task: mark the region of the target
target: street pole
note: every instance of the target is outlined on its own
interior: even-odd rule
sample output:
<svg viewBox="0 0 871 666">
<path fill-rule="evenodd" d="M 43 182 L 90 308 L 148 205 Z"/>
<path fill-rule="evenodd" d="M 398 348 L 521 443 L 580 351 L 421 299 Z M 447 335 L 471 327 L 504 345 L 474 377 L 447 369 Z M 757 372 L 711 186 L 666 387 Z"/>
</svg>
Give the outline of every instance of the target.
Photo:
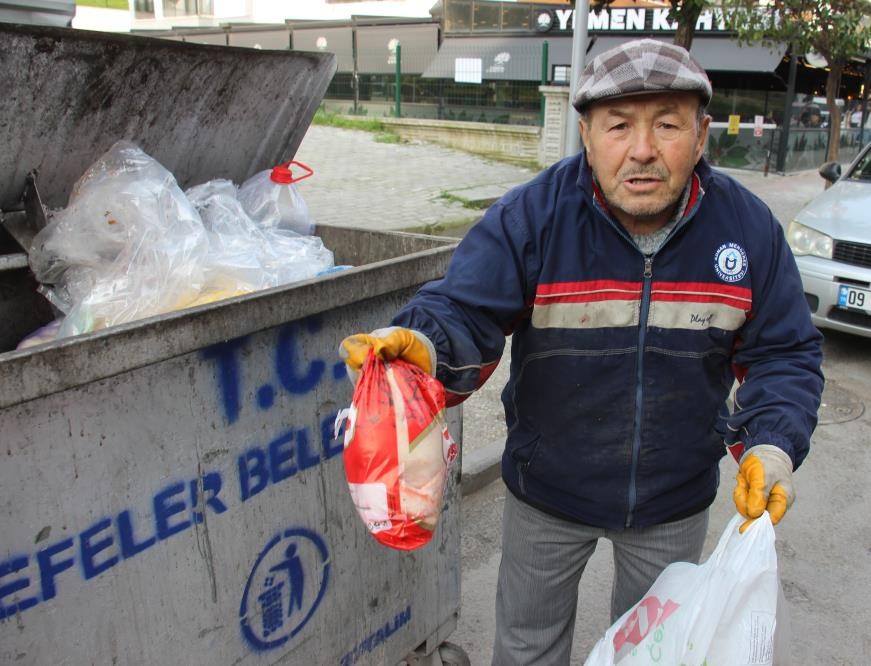
<svg viewBox="0 0 871 666">
<path fill-rule="evenodd" d="M 398 42 L 396 46 L 395 57 L 395 117 L 401 117 L 401 44 Z"/>
<path fill-rule="evenodd" d="M 564 131 L 564 157 L 576 154 L 580 148 L 580 139 L 578 125 L 579 116 L 571 103 L 577 89 L 577 82 L 585 64 L 585 59 L 588 43 L 588 32 L 589 0 L 576 0 L 573 18 L 573 34 L 569 104 Z"/>
<path fill-rule="evenodd" d="M 795 97 L 796 78 L 797 66 L 797 56 L 794 49 L 794 45 L 791 45 L 791 50 L 786 98 L 784 106 L 784 110 L 776 163 L 776 170 L 781 173 L 786 172 L 786 158 L 789 147 L 789 136 L 792 119 L 792 108 Z"/>
<path fill-rule="evenodd" d="M 549 45 L 547 40 L 544 40 L 542 44 L 541 61 L 541 85 L 545 87 L 548 83 L 549 77 Z M 545 98 L 544 94 L 540 94 L 540 125 L 544 127 L 545 115 Z"/>
<path fill-rule="evenodd" d="M 356 41 L 357 32 L 356 19 L 352 17 L 352 59 L 353 63 L 352 76 L 352 84 L 354 92 L 353 107 L 353 113 L 355 116 L 358 112 L 359 100 L 359 84 L 358 61 L 357 45 Z"/>
</svg>

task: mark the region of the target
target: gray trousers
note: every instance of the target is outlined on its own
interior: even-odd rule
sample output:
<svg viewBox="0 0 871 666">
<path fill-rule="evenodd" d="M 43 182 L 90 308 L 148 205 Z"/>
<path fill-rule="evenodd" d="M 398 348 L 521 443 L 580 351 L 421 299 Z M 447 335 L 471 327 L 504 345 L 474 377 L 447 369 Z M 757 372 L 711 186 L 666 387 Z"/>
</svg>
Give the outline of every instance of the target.
<svg viewBox="0 0 871 666">
<path fill-rule="evenodd" d="M 699 562 L 707 530 L 709 511 L 705 510 L 688 518 L 648 528 L 615 531 L 581 525 L 551 516 L 520 501 L 510 492 L 506 492 L 503 520 L 502 556 L 499 570 L 496 605 L 496 635 L 492 662 L 494 666 L 568 666 L 570 657 L 581 576 L 599 538 L 609 539 L 613 543 L 614 573 L 611 604 L 611 623 L 642 598 L 663 569 L 673 561 Z"/>
</svg>

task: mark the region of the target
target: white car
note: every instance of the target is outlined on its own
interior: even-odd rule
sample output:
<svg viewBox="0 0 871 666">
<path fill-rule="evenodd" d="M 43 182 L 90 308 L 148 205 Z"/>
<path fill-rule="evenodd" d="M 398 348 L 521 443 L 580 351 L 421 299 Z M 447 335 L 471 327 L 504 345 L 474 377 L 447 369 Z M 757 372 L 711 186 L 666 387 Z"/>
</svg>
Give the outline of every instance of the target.
<svg viewBox="0 0 871 666">
<path fill-rule="evenodd" d="M 834 184 L 803 208 L 787 228 L 787 239 L 801 274 L 805 294 L 815 325 L 820 328 L 833 329 L 871 338 L 871 143 L 869 143 L 842 174 L 840 164 L 831 161 L 820 168 L 820 175 Z"/>
</svg>

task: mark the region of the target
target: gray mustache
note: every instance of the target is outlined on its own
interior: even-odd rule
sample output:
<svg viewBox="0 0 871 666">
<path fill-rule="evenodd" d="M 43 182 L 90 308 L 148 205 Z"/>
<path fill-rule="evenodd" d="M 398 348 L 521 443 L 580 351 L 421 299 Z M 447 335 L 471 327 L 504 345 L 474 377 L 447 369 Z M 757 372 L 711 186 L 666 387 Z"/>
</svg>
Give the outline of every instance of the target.
<svg viewBox="0 0 871 666">
<path fill-rule="evenodd" d="M 620 173 L 620 179 L 627 179 L 639 177 L 652 177 L 664 180 L 667 178 L 667 174 L 659 168 L 653 167 L 644 167 L 640 168 L 634 168 Z"/>
</svg>

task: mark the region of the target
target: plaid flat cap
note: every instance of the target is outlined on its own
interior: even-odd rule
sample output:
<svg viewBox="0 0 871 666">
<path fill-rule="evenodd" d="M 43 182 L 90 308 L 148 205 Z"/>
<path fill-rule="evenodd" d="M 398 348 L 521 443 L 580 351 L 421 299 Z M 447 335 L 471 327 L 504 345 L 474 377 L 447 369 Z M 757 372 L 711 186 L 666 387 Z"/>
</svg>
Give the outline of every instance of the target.
<svg viewBox="0 0 871 666">
<path fill-rule="evenodd" d="M 626 42 L 595 57 L 587 64 L 579 78 L 577 90 L 572 103 L 579 112 L 591 103 L 602 99 L 657 92 L 693 92 L 699 94 L 704 107 L 711 101 L 712 89 L 705 71 L 682 47 L 653 39 L 647 38 Z"/>
</svg>

